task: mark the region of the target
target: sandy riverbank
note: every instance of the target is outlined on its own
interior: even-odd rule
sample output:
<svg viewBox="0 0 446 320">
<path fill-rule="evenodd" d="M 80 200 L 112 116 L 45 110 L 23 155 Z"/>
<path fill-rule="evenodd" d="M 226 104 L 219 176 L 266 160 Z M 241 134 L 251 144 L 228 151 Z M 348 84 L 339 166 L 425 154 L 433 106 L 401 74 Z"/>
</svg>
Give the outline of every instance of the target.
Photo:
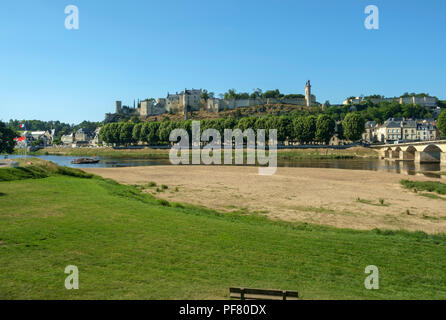
<svg viewBox="0 0 446 320">
<path fill-rule="evenodd" d="M 239 209 L 266 215 L 271 218 L 292 221 L 297 221 L 364 230 L 373 228 L 392 229 L 420 230 L 430 233 L 446 232 L 446 201 L 423 197 L 402 188 L 399 182 L 402 179 L 419 180 L 430 180 L 424 177 L 369 171 L 309 168 L 279 168 L 274 176 L 258 176 L 256 167 L 218 166 L 151 166 L 147 167 L 103 168 L 91 168 L 83 170 L 127 184 L 146 184 L 151 181 L 166 185 L 170 188 L 164 192 L 157 193 L 153 187 L 145 190 L 159 197 L 172 201 L 195 204 L 223 211 L 230 211 Z M 380 204 L 380 199 L 384 199 L 384 206 Z M 175 192 L 177 186 L 179 191 Z"/>
</svg>

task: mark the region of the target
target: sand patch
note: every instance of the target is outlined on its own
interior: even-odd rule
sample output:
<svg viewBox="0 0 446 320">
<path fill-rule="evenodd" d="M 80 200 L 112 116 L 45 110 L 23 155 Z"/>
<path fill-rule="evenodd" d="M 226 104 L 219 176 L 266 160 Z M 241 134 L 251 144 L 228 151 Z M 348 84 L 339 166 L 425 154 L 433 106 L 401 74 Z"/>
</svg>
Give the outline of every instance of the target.
<svg viewBox="0 0 446 320">
<path fill-rule="evenodd" d="M 424 177 L 370 171 L 312 168 L 278 168 L 277 173 L 271 176 L 259 176 L 257 168 L 236 166 L 148 166 L 142 167 L 108 168 L 89 168 L 83 170 L 127 184 L 146 184 L 151 181 L 169 186 L 165 192 L 156 193 L 157 197 L 173 201 L 201 205 L 223 211 L 244 210 L 266 215 L 273 219 L 306 222 L 333 226 L 366 230 L 374 228 L 420 230 L 430 233 L 446 232 L 446 206 L 444 201 L 426 198 L 402 188 L 399 181 L 405 179 L 421 181 L 431 179 Z M 148 188 L 149 192 L 154 192 L 156 188 Z"/>
</svg>

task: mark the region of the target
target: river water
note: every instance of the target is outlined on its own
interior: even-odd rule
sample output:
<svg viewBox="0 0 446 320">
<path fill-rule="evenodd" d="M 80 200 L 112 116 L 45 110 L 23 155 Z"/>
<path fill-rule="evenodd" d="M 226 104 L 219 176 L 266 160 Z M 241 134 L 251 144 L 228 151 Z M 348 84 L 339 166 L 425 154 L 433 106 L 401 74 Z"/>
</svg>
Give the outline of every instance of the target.
<svg viewBox="0 0 446 320">
<path fill-rule="evenodd" d="M 440 164 L 416 164 L 413 162 L 397 162 L 385 160 L 373 159 L 325 159 L 321 160 L 315 159 L 303 159 L 301 160 L 282 160 L 278 161 L 278 167 L 296 167 L 319 168 L 334 168 L 339 169 L 362 170 L 381 171 L 405 174 L 406 175 L 413 175 L 428 171 L 429 173 L 422 174 L 434 178 L 438 178 L 441 176 L 435 173 L 441 170 Z M 72 164 L 71 161 L 80 157 L 69 156 L 43 155 L 41 156 L 32 156 L 51 161 L 59 165 L 77 168 L 108 167 L 122 167 L 145 166 L 170 165 L 169 159 L 144 159 L 95 157 L 101 161 L 96 164 Z M 23 155 L 9 155 L 9 159 L 18 158 L 23 158 Z M 1 156 L 1 159 L 5 156 Z"/>
</svg>

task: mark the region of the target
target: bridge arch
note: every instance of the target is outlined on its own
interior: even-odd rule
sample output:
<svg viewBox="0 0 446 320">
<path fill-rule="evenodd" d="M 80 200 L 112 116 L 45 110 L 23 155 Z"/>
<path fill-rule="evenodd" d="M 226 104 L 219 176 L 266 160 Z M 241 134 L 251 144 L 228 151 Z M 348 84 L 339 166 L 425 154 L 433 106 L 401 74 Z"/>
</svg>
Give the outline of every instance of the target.
<svg viewBox="0 0 446 320">
<path fill-rule="evenodd" d="M 442 149 L 444 149 L 444 147 L 442 148 L 438 145 L 434 144 L 430 144 L 426 146 L 425 146 L 423 150 L 421 151 L 424 152 L 446 152 Z"/>
<path fill-rule="evenodd" d="M 391 147 L 387 147 L 383 149 L 384 151 L 384 158 L 389 158 L 392 152 L 392 148 Z"/>
<path fill-rule="evenodd" d="M 418 150 L 413 146 L 408 146 L 405 151 L 412 154 L 416 154 L 414 153 Z"/>
</svg>

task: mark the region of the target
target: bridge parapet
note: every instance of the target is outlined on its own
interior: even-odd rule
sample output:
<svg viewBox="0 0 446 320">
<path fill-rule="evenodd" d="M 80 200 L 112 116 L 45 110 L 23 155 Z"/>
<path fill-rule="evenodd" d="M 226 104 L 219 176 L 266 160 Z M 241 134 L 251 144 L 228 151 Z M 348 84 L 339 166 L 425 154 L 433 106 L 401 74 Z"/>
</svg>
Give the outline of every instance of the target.
<svg viewBox="0 0 446 320">
<path fill-rule="evenodd" d="M 446 166 L 446 140 L 438 140 L 434 141 L 429 141 L 415 142 L 396 144 L 389 144 L 377 146 L 372 146 L 372 148 L 378 149 L 381 159 L 387 159 L 403 161 L 414 161 L 417 163 L 436 163 L 440 162 L 441 164 Z"/>
</svg>

